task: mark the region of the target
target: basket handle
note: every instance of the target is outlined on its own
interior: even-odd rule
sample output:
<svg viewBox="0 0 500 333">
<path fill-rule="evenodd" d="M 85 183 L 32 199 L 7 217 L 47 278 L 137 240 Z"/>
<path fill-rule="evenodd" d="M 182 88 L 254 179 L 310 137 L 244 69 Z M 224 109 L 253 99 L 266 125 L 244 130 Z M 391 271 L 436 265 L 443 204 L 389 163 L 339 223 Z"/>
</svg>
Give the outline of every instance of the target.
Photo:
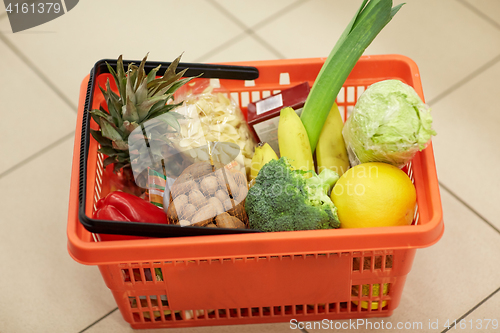
<svg viewBox="0 0 500 333">
<path fill-rule="evenodd" d="M 180 62 L 177 67 L 177 70 L 181 70 L 188 69 L 185 75 L 188 77 L 202 75 L 199 77 L 208 78 L 228 79 L 239 80 L 256 80 L 259 76 L 259 71 L 256 67 L 248 66 L 227 65 L 217 64 L 189 63 L 184 63 Z M 103 73 L 109 73 L 106 64 L 107 63 L 116 69 L 117 59 L 104 59 L 97 62 L 94 67 L 93 70 L 95 77 Z M 171 63 L 169 62 L 157 62 L 147 61 L 144 68 L 145 68 L 146 73 L 160 65 L 166 70 Z M 141 61 L 123 60 L 124 67 L 127 67 L 129 63 L 139 63 Z M 159 71 L 158 75 L 161 75 Z"/>
</svg>

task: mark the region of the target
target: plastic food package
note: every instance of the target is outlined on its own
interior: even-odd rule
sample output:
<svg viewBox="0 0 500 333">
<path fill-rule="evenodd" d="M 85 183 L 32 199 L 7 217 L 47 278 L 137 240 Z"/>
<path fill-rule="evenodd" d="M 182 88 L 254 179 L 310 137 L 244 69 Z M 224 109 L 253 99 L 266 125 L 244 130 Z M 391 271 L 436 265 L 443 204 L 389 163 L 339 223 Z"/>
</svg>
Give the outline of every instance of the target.
<svg viewBox="0 0 500 333">
<path fill-rule="evenodd" d="M 168 194 L 164 195 L 164 207 L 169 223 L 178 224 L 182 226 L 201 226 L 227 228 L 248 228 L 248 219 L 244 207 L 244 203 L 248 190 L 247 177 L 240 171 L 233 168 L 229 169 L 221 163 L 217 162 L 212 164 L 206 160 L 194 164 L 185 169 L 172 185 Z"/>
<path fill-rule="evenodd" d="M 176 99 L 184 100 L 184 104 L 173 111 L 183 116 L 178 121 L 180 125 L 180 132 L 173 137 L 172 142 L 176 149 L 180 152 L 188 153 L 192 159 L 192 163 L 209 160 L 210 153 L 207 149 L 209 142 L 220 142 L 236 144 L 235 146 L 225 145 L 220 153 L 220 162 L 243 172 L 248 176 L 251 168 L 251 160 L 256 144 L 243 115 L 238 105 L 221 92 L 215 92 L 209 80 L 198 80 L 182 88 Z M 221 87 L 219 90 L 224 91 Z"/>
<path fill-rule="evenodd" d="M 360 96 L 351 114 L 344 125 L 343 134 L 350 161 L 351 166 L 367 162 L 385 162 L 401 168 L 412 159 L 415 154 L 426 147 L 432 136 L 437 134 L 432 128 L 432 119 L 429 108 L 420 98 L 413 88 L 398 80 L 385 80 L 373 84 Z"/>
<path fill-rule="evenodd" d="M 164 194 L 169 195 L 169 188 L 174 184 L 175 179 L 169 177 L 155 170 L 148 168 L 147 197 L 149 198 L 149 202 L 155 205 L 160 208 L 163 208 L 164 204 Z"/>
<path fill-rule="evenodd" d="M 174 224 L 228 228 L 246 228 L 249 222 L 244 209 L 244 201 L 248 190 L 247 177 L 251 164 L 251 158 L 256 145 L 241 111 L 237 105 L 222 93 L 214 93 L 209 80 L 201 79 L 179 90 L 174 100 L 183 101 L 182 105 L 164 115 L 152 119 L 145 123 L 144 128 L 138 128 L 133 137 L 134 141 L 129 140 L 129 145 L 139 157 L 132 161 L 134 175 L 141 175 L 147 166 L 147 182 L 145 186 L 148 190 L 150 202 L 163 208 L 169 218 L 169 222 Z"/>
<path fill-rule="evenodd" d="M 172 182 L 189 166 L 201 161 L 211 161 L 212 150 L 217 150 L 217 161 L 230 168 L 241 171 L 248 176 L 251 165 L 251 159 L 256 143 L 251 134 L 242 112 L 236 103 L 228 98 L 225 93 L 214 93 L 214 88 L 207 79 L 198 79 L 178 90 L 175 96 L 175 101 L 182 101 L 182 104 L 171 111 L 147 121 L 142 126 L 137 128 L 130 134 L 128 142 L 131 158 L 131 164 L 135 180 L 137 185 L 159 194 L 157 186 L 151 176 L 153 171 Z M 159 204 L 158 197 L 153 202 Z M 164 189 L 168 191 L 168 186 Z"/>
</svg>

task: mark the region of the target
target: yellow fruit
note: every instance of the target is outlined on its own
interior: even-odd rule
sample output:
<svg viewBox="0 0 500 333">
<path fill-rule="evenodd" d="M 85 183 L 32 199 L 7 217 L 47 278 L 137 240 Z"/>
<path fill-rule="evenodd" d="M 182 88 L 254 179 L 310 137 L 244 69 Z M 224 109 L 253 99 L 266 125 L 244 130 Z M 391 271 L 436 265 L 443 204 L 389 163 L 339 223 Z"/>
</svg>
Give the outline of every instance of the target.
<svg viewBox="0 0 500 333">
<path fill-rule="evenodd" d="M 349 167 L 349 161 L 342 133 L 343 123 L 337 104 L 334 103 L 323 126 L 315 151 L 318 170 L 319 174 L 323 169 L 327 168 L 336 172 L 341 176 Z"/>
<path fill-rule="evenodd" d="M 265 144 L 261 146 L 257 146 L 255 149 L 254 155 L 252 158 L 251 166 L 250 179 L 251 181 L 257 177 L 258 173 L 263 166 L 271 160 L 277 160 L 278 156 L 277 155 L 269 144 L 265 143 Z"/>
<path fill-rule="evenodd" d="M 255 149 L 253 157 L 252 156 L 250 175 L 250 180 L 252 180 L 256 178 L 258 173 L 262 167 L 262 148 L 258 145 Z"/>
<path fill-rule="evenodd" d="M 380 297 L 383 295 L 387 295 L 388 293 L 388 284 L 384 282 L 383 287 L 382 295 L 380 295 L 380 284 L 374 284 L 372 287 L 372 296 L 375 297 Z M 363 285 L 362 288 L 362 296 L 368 296 L 369 294 L 369 285 Z M 379 302 L 377 301 L 372 301 L 371 305 L 371 309 L 374 310 L 378 309 Z M 367 310 L 369 302 L 365 301 L 361 301 L 361 307 Z M 382 308 L 386 306 L 387 305 L 387 301 L 382 301 Z M 358 303 L 357 301 L 353 301 L 353 302 L 356 306 Z"/>
<path fill-rule="evenodd" d="M 410 179 L 403 171 L 396 167 L 385 163 L 371 162 L 355 166 L 342 175 L 331 192 L 331 198 L 338 210 L 338 215 L 342 228 L 357 228 L 391 226 L 408 225 L 412 223 L 416 202 L 416 193 L 415 188 Z"/>
<path fill-rule="evenodd" d="M 293 169 L 307 171 L 314 170 L 314 166 L 311 149 L 307 133 L 299 117 L 293 109 L 287 106 L 280 111 L 280 117 L 278 125 L 278 142 L 281 157 L 286 157 L 291 165 Z M 310 177 L 310 173 L 305 176 Z"/>
</svg>

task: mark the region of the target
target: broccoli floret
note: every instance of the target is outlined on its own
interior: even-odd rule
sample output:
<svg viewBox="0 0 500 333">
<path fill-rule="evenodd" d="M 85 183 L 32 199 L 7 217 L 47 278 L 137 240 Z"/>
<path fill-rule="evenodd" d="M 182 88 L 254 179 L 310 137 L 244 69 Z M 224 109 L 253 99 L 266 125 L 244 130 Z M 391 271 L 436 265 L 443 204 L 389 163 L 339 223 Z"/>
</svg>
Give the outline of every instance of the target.
<svg viewBox="0 0 500 333">
<path fill-rule="evenodd" d="M 249 218 L 250 228 L 267 232 L 278 231 L 308 230 L 338 228 L 340 224 L 338 219 L 336 207 L 328 196 L 328 192 L 339 177 L 334 171 L 328 170 L 324 171 L 319 175 L 313 174 L 311 178 L 306 178 L 307 172 L 292 169 L 285 157 L 278 160 L 272 160 L 263 166 L 255 180 L 255 184 L 249 190 L 246 199 L 245 208 Z"/>
</svg>

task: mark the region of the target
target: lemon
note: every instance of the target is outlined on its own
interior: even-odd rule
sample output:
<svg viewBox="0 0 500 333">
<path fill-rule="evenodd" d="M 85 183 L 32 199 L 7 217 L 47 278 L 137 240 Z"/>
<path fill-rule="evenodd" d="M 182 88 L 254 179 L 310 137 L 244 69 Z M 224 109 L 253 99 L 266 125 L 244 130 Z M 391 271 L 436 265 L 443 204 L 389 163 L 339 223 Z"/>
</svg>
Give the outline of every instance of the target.
<svg viewBox="0 0 500 333">
<path fill-rule="evenodd" d="M 383 286 L 383 293 L 384 294 L 380 295 L 380 284 L 374 284 L 372 287 L 372 296 L 375 297 L 379 297 L 383 295 L 387 295 L 389 287 L 388 283 L 384 283 Z M 363 285 L 362 288 L 362 296 L 368 296 L 369 294 L 369 285 Z M 377 301 L 372 301 L 371 305 L 371 309 L 374 310 L 378 309 L 379 302 Z M 367 310 L 369 302 L 365 301 L 361 301 L 361 307 Z M 382 301 L 382 308 L 386 306 L 387 305 L 387 301 L 383 300 L 385 301 Z M 357 301 L 353 301 L 353 302 L 356 306 L 358 303 Z M 352 295 L 357 297 L 357 292 L 356 295 Z"/>
<path fill-rule="evenodd" d="M 407 225 L 412 224 L 416 202 L 416 193 L 415 188 L 409 177 L 403 171 L 396 167 L 385 163 L 371 162 L 355 166 L 342 175 L 331 192 L 331 198 L 338 210 L 338 215 L 342 228 L 358 228 L 392 226 Z"/>
</svg>

